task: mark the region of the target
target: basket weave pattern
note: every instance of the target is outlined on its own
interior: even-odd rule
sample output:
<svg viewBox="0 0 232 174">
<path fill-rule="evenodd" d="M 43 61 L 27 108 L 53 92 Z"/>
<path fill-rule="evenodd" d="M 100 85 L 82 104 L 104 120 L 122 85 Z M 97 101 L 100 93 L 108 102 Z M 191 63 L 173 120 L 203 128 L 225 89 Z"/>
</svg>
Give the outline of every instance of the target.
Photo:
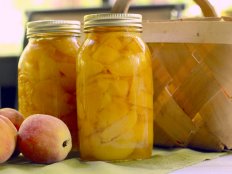
<svg viewBox="0 0 232 174">
<path fill-rule="evenodd" d="M 154 43 L 148 44 L 152 53 L 154 90 L 154 140 L 156 145 L 170 147 L 174 146 L 189 147 L 200 149 L 218 151 L 232 148 L 232 104 L 231 100 L 232 94 L 232 45 L 226 44 L 208 44 L 186 43 Z"/>
</svg>

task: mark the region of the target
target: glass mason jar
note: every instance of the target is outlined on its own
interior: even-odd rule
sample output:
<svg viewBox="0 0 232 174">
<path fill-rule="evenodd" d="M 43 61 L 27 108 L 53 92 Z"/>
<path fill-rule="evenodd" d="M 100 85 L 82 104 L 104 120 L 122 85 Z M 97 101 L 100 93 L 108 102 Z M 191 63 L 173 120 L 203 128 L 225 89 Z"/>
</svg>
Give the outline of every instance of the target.
<svg viewBox="0 0 232 174">
<path fill-rule="evenodd" d="M 65 122 L 69 128 L 72 135 L 73 147 L 75 151 L 78 147 L 77 124 L 76 95 L 76 55 L 80 45 L 78 39 L 80 35 L 80 21 L 50 20 L 46 20 L 44 21 L 39 21 L 29 22 L 27 25 L 27 35 L 29 41 L 20 58 L 18 66 L 18 93 L 19 111 L 26 117 L 27 117 L 33 114 L 48 114 L 59 118 Z"/>
<path fill-rule="evenodd" d="M 153 92 L 151 55 L 147 47 L 140 37 L 142 30 L 142 16 L 138 14 L 115 14 L 102 14 L 88 15 L 84 17 L 84 25 L 85 39 L 79 50 L 77 58 L 77 89 L 78 119 L 80 147 L 80 155 L 83 160 L 103 160 L 107 161 L 124 160 L 139 159 L 150 158 L 153 146 Z"/>
</svg>

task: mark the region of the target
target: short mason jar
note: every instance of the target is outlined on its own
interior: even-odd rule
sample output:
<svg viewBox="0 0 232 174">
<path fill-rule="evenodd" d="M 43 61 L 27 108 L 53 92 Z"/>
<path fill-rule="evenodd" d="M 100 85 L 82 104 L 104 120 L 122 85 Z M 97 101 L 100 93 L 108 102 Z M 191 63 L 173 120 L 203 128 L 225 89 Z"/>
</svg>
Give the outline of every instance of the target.
<svg viewBox="0 0 232 174">
<path fill-rule="evenodd" d="M 76 97 L 76 57 L 79 47 L 80 25 L 80 21 L 56 20 L 43 20 L 41 21 L 35 21 L 27 23 L 27 35 L 29 41 L 20 58 L 18 66 L 18 97 L 19 111 L 26 117 L 27 117 L 33 114 L 48 114 L 59 118 L 65 122 L 69 128 L 72 136 L 73 146 L 74 151 L 78 149 L 77 120 Z"/>
<path fill-rule="evenodd" d="M 84 25 L 85 39 L 79 50 L 77 58 L 77 89 L 78 119 L 80 147 L 80 155 L 82 160 L 103 160 L 107 161 L 128 160 L 150 158 L 153 146 L 153 86 L 152 73 L 151 56 L 148 48 L 141 38 L 142 26 L 142 16 L 138 14 L 112 14 L 98 14 L 88 15 L 84 17 Z"/>
</svg>

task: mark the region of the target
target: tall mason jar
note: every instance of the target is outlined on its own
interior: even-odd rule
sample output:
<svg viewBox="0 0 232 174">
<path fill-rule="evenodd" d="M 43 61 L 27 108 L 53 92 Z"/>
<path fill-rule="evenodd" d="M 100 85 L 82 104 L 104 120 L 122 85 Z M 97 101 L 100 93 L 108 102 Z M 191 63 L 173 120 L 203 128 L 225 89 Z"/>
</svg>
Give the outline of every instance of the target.
<svg viewBox="0 0 232 174">
<path fill-rule="evenodd" d="M 149 50 L 141 38 L 142 26 L 142 16 L 138 14 L 98 14 L 88 15 L 84 17 L 84 25 L 85 39 L 79 50 L 77 58 L 77 91 L 78 119 L 80 147 L 80 155 L 83 160 L 101 160 L 110 161 L 121 160 L 142 159 L 151 157 L 153 143 L 153 94 L 152 71 L 151 58 Z"/>
<path fill-rule="evenodd" d="M 47 20 L 43 21 L 39 21 L 29 22 L 27 25 L 27 35 L 29 41 L 20 58 L 18 66 L 18 95 L 19 111 L 26 117 L 27 117 L 33 114 L 48 114 L 59 118 L 65 122 L 69 128 L 72 136 L 73 146 L 74 151 L 78 149 L 77 120 L 76 97 L 76 57 L 79 47 L 80 25 L 80 21 L 52 20 Z"/>
</svg>

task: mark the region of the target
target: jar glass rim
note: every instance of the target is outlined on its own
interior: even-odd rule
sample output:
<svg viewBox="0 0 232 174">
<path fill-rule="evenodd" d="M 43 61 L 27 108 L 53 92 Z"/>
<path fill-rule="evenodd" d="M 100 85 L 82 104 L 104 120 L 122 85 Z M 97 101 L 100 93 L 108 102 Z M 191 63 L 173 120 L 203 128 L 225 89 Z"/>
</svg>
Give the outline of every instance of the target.
<svg viewBox="0 0 232 174">
<path fill-rule="evenodd" d="M 45 34 L 47 34 L 68 35 L 66 34 L 80 36 L 81 32 L 81 26 L 80 21 L 66 20 L 41 20 L 37 21 L 27 22 L 27 37 L 29 38 L 38 35 Z"/>
<path fill-rule="evenodd" d="M 94 14 L 86 15 L 84 17 L 84 30 L 85 32 L 89 30 L 90 28 L 97 27 L 108 26 L 112 26 L 117 27 L 115 26 L 122 27 L 135 27 L 141 30 L 142 30 L 142 15 L 138 14 L 124 13 L 102 13 L 98 14 Z"/>
</svg>

